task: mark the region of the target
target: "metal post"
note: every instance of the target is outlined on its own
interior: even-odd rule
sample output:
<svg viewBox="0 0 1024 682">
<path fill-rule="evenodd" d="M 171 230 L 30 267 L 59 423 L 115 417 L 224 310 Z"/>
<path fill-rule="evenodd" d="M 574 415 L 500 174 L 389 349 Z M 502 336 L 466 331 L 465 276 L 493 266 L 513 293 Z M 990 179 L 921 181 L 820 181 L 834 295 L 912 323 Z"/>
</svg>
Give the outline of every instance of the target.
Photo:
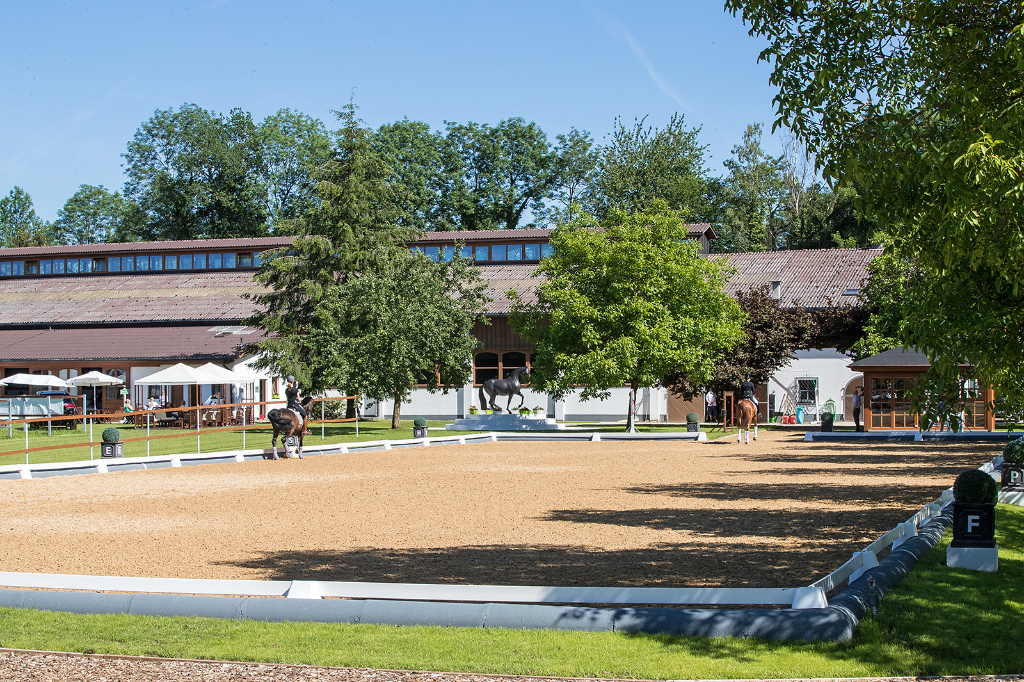
<svg viewBox="0 0 1024 682">
<path fill-rule="evenodd" d="M 356 415 L 355 420 L 355 434 L 357 438 L 359 435 L 359 418 L 358 397 L 355 404 L 355 411 Z M 379 409 L 378 412 L 379 414 Z"/>
<path fill-rule="evenodd" d="M 47 396 L 47 416 L 50 417 L 52 416 L 52 398 L 49 396 Z M 48 436 L 52 436 L 52 421 L 48 419 Z"/>
<path fill-rule="evenodd" d="M 87 416 L 88 427 L 90 447 L 90 460 L 94 460 L 94 451 L 93 440 L 92 419 Z"/>
<path fill-rule="evenodd" d="M 196 412 L 197 430 L 197 454 L 201 454 L 201 437 L 200 433 L 201 429 L 202 406 L 197 406 Z"/>
<path fill-rule="evenodd" d="M 149 441 L 150 433 L 150 418 L 151 414 L 147 411 L 146 418 L 147 445 L 147 457 L 151 456 L 150 455 L 150 439 Z"/>
<path fill-rule="evenodd" d="M 325 439 L 325 430 L 324 432 L 325 427 L 324 423 L 325 413 L 324 401 L 321 401 L 321 440 L 324 441 Z"/>
<path fill-rule="evenodd" d="M 26 458 L 25 462 L 27 466 L 29 463 L 29 443 L 28 424 L 27 422 L 23 422 L 25 441 Z"/>
<path fill-rule="evenodd" d="M 242 416 L 242 425 L 243 429 L 242 446 L 243 452 L 246 448 L 246 426 L 247 408 L 243 403 Z"/>
</svg>

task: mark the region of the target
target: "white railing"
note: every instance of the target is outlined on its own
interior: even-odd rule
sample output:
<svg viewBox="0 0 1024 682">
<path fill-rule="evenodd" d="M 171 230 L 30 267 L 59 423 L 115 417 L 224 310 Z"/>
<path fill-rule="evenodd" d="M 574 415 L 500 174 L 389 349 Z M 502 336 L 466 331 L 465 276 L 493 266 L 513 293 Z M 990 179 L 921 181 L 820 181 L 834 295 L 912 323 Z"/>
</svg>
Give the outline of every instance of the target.
<svg viewBox="0 0 1024 682">
<path fill-rule="evenodd" d="M 111 467 L 121 468 L 142 466 L 146 468 L 155 465 L 169 465 L 173 467 L 181 467 L 183 461 L 190 462 L 231 458 L 237 462 L 244 462 L 247 456 L 251 457 L 267 453 L 269 449 L 255 449 L 251 450 L 225 451 L 200 454 L 177 454 L 124 458 L 113 458 L 67 462 L 60 462 L 26 465 L 8 465 L 0 466 L 0 474 L 17 472 L 22 479 L 31 479 L 34 472 L 80 470 L 84 472 L 108 473 Z M 357 442 L 344 444 L 325 444 L 305 447 L 304 452 L 310 454 L 324 452 L 335 452 L 346 453 L 368 448 L 379 448 L 389 450 L 395 447 L 443 445 L 456 443 L 465 444 L 471 441 L 491 442 L 497 440 L 497 433 L 489 433 L 424 438 Z M 283 448 L 278 454 L 283 456 Z"/>
<path fill-rule="evenodd" d="M 23 573 L 0 573 L 0 584 L 5 587 L 86 591 L 298 598 L 317 599 L 328 597 L 359 599 L 550 604 L 555 603 L 697 605 L 787 605 L 797 608 L 826 607 L 823 593 L 815 588 L 686 588 L 503 586 L 310 581 L 208 580 Z"/>
<path fill-rule="evenodd" d="M 906 521 L 898 525 L 872 542 L 863 550 L 854 553 L 852 558 L 830 574 L 812 583 L 810 587 L 821 587 L 827 594 L 845 582 L 853 583 L 866 571 L 878 565 L 877 555 L 889 547 L 894 550 L 913 537 L 917 536 L 917 529 L 942 513 L 942 509 L 954 501 L 952 488 L 948 488 L 933 502 L 925 506 Z M 979 467 L 982 471 L 992 474 L 996 469 L 997 461 L 1001 462 L 1001 458 L 997 457 Z"/>
</svg>

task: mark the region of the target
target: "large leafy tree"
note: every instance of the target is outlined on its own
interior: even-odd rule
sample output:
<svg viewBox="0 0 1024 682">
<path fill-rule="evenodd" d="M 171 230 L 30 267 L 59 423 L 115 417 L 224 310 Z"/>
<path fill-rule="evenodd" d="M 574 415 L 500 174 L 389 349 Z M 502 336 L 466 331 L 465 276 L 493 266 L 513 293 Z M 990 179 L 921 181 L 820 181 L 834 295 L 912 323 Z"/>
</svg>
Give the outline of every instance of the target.
<svg viewBox="0 0 1024 682">
<path fill-rule="evenodd" d="M 723 351 L 733 346 L 741 337 L 742 314 L 736 302 L 723 291 L 730 272 L 724 263 L 700 257 L 697 243 L 687 239 L 687 226 L 669 206 L 658 200 L 647 213 L 613 212 L 601 229 L 593 229 L 593 220 L 583 215 L 551 233 L 554 255 L 542 262 L 534 275 L 545 279 L 538 285 L 535 304 L 511 290 L 508 295 L 513 302 L 512 324 L 518 333 L 537 346 L 531 385 L 554 396 L 556 400 L 578 388 L 583 399 L 607 399 L 611 388 L 627 385 L 634 391 L 659 384 L 672 371 L 681 371 L 698 384 L 709 380 Z M 629 409 L 627 429 L 633 429 L 633 409 Z"/>
<path fill-rule="evenodd" d="M 457 218 L 442 207 L 442 198 L 446 189 L 457 185 L 458 171 L 452 176 L 452 166 L 445 163 L 445 139 L 443 135 L 432 130 L 427 123 L 405 119 L 393 123 L 382 125 L 373 136 L 373 146 L 381 155 L 391 172 L 389 181 L 400 207 L 400 221 L 409 227 L 419 230 L 449 230 L 458 228 Z"/>
<path fill-rule="evenodd" d="M 720 395 L 722 391 L 738 389 L 748 375 L 756 383 L 765 383 L 777 370 L 789 364 L 794 350 L 805 347 L 812 332 L 811 316 L 799 307 L 789 310 L 781 308 L 779 301 L 771 297 L 766 286 L 737 293 L 736 301 L 744 316 L 741 340 L 715 364 L 711 373 L 697 382 L 684 372 L 674 372 L 664 382 L 672 391 L 690 399 L 710 388 Z"/>
<path fill-rule="evenodd" d="M 745 130 L 742 144 L 732 148 L 733 157 L 724 163 L 729 172 L 725 180 L 726 194 L 726 207 L 719 237 L 715 243 L 715 251 L 774 251 L 784 244 L 786 220 L 785 212 L 786 194 L 783 178 L 783 158 L 768 155 L 761 146 L 762 124 L 750 124 Z"/>
<path fill-rule="evenodd" d="M 262 236 L 267 234 L 267 208 L 262 146 L 256 125 L 248 113 L 235 109 L 226 116 L 212 113 L 192 104 L 185 104 L 178 110 L 159 110 L 137 130 L 124 155 L 126 176 L 125 195 L 141 208 L 145 218 L 138 230 L 138 238 L 153 240 Z"/>
<path fill-rule="evenodd" d="M 519 227 L 527 210 L 540 213 L 556 188 L 561 185 L 562 166 L 545 133 L 536 124 L 517 117 L 504 120 L 495 125 L 471 123 L 465 124 L 447 123 L 444 173 L 450 185 L 443 191 L 444 211 L 450 217 L 449 222 L 464 230 L 511 229 Z"/>
<path fill-rule="evenodd" d="M 431 392 L 461 387 L 472 376 L 469 360 L 478 343 L 469 333 L 475 322 L 483 320 L 484 286 L 477 271 L 466 258 L 438 264 L 421 254 L 402 250 L 376 251 L 359 271 L 336 287 L 332 287 L 317 308 L 315 320 L 310 329 L 310 364 L 326 384 L 345 387 L 346 392 L 364 394 L 378 400 L 393 399 L 392 428 L 399 428 L 401 406 L 420 382 Z"/>
<path fill-rule="evenodd" d="M 326 127 L 320 120 L 289 109 L 283 109 L 264 119 L 257 127 L 262 161 L 256 165 L 262 172 L 266 194 L 268 221 L 271 228 L 287 232 L 292 221 L 304 218 L 315 208 L 317 200 L 316 187 L 319 172 L 331 157 L 331 139 Z"/>
<path fill-rule="evenodd" d="M 58 212 L 58 217 L 54 224 L 56 240 L 64 244 L 82 244 L 101 243 L 117 241 L 120 236 L 131 232 L 133 220 L 137 214 L 134 206 L 118 192 L 111 192 L 103 186 L 82 185 Z"/>
<path fill-rule="evenodd" d="M 761 56 L 774 62 L 772 83 L 779 88 L 776 123 L 791 128 L 819 158 L 824 176 L 833 182 L 864 184 L 860 208 L 890 234 L 893 251 L 926 274 L 916 291 L 914 313 L 900 332 L 899 341 L 925 350 L 932 363 L 930 387 L 956 382 L 960 363 L 969 359 L 981 381 L 995 385 L 1012 405 L 1024 405 L 1024 366 L 1018 361 L 1024 349 L 1024 171 L 1024 8 L 1018 0 L 888 0 L 873 2 L 777 2 L 773 0 L 727 0 L 726 7 L 741 14 L 753 33 L 771 41 Z"/>
<path fill-rule="evenodd" d="M 266 287 L 266 292 L 254 296 L 258 309 L 249 322 L 269 333 L 266 338 L 249 349 L 262 355 L 259 365 L 284 375 L 293 374 L 307 391 L 316 392 L 336 386 L 316 360 L 319 349 L 311 336 L 321 307 L 333 296 L 336 289 L 370 266 L 373 259 L 393 250 L 405 250 L 404 244 L 415 236 L 416 231 L 400 225 L 401 209 L 389 180 L 393 172 L 373 146 L 373 133 L 357 118 L 355 105 L 349 103 L 338 114 L 341 123 L 332 157 L 320 174 L 317 206 L 308 217 L 295 222 L 296 238 L 290 247 L 265 252 L 255 280 Z"/>
<path fill-rule="evenodd" d="M 37 216 L 30 195 L 20 187 L 16 186 L 7 195 L 0 200 L 0 247 L 10 248 L 15 247 L 42 246 L 50 244 L 53 239 L 51 225 Z"/>
<path fill-rule="evenodd" d="M 685 219 L 696 222 L 704 219 L 710 208 L 707 204 L 708 171 L 706 167 L 706 146 L 699 143 L 700 128 L 687 128 L 682 114 L 674 114 L 666 126 L 660 129 L 647 124 L 646 117 L 635 120 L 633 126 L 626 126 L 619 118 L 608 143 L 603 146 L 593 185 L 593 196 L 587 205 L 601 219 L 609 218 L 616 209 L 629 213 L 647 211 L 660 199 Z"/>
</svg>

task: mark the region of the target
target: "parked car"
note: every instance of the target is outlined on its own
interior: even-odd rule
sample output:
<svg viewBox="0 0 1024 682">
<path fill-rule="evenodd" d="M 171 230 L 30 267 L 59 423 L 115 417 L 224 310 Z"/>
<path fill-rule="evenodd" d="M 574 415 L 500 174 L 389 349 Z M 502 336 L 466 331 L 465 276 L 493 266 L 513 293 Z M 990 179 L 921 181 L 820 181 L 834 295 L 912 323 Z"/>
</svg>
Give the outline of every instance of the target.
<svg viewBox="0 0 1024 682">
<path fill-rule="evenodd" d="M 51 391 L 42 391 L 35 394 L 39 397 L 63 397 L 63 415 L 73 415 L 77 414 L 77 407 L 69 392 L 60 390 L 55 390 Z"/>
</svg>

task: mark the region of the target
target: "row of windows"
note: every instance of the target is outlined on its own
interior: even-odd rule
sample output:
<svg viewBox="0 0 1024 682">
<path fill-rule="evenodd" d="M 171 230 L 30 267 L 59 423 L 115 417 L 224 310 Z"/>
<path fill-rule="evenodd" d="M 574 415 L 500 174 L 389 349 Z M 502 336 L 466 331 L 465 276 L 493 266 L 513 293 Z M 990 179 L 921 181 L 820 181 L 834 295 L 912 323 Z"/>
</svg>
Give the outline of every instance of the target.
<svg viewBox="0 0 1024 682">
<path fill-rule="evenodd" d="M 501 245 L 466 246 L 418 247 L 411 247 L 411 251 L 420 251 L 436 262 L 440 260 L 447 262 L 455 258 L 457 250 L 459 256 L 479 262 L 505 262 L 538 261 L 542 258 L 547 258 L 553 253 L 553 247 L 549 244 L 505 244 Z"/>
<path fill-rule="evenodd" d="M 191 270 L 253 268 L 255 256 L 251 253 L 211 253 L 206 254 L 154 255 L 46 259 L 0 262 L 0 277 L 35 275 L 50 275 L 157 271 L 170 270 Z"/>
</svg>

